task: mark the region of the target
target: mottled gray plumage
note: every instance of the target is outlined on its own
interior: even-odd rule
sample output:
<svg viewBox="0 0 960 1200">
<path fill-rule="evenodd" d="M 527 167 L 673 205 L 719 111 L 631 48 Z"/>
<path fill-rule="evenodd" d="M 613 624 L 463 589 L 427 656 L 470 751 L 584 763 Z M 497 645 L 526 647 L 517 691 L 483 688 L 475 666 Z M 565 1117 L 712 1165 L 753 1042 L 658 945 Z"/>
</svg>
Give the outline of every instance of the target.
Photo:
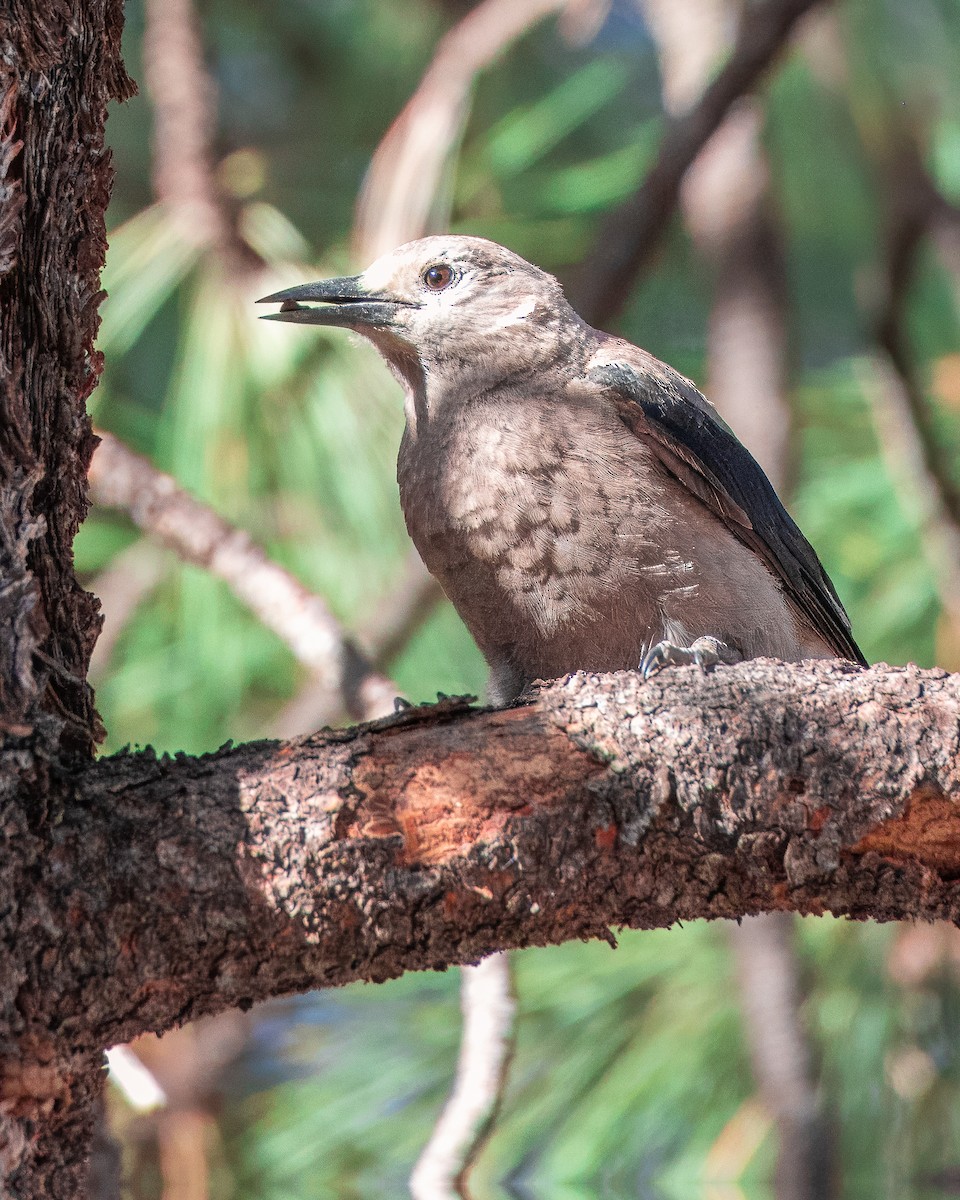
<svg viewBox="0 0 960 1200">
<path fill-rule="evenodd" d="M 765 654 L 790 660 L 837 655 L 863 662 L 844 611 L 815 553 L 784 509 L 760 468 L 693 384 L 643 350 L 591 328 L 572 310 L 555 279 L 499 245 L 476 237 L 436 236 L 409 243 L 378 260 L 360 276 L 305 285 L 265 298 L 284 305 L 274 319 L 346 326 L 372 340 L 404 388 L 407 423 L 398 460 L 400 495 L 408 530 L 428 568 L 436 575 L 491 665 L 491 695 L 505 703 L 536 678 L 555 678 L 575 670 L 653 669 L 666 662 L 717 662 Z"/>
</svg>

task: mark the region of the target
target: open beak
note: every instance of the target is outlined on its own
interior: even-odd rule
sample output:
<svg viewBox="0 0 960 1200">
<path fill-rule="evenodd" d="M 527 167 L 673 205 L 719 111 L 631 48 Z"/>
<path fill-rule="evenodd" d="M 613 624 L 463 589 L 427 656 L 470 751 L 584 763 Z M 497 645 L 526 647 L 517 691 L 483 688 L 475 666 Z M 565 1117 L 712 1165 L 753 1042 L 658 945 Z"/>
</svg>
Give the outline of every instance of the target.
<svg viewBox="0 0 960 1200">
<path fill-rule="evenodd" d="M 386 327 L 392 324 L 400 307 L 409 307 L 409 303 L 370 293 L 362 288 L 359 276 L 318 281 L 298 286 L 262 298 L 256 303 L 279 303 L 281 307 L 279 312 L 264 315 L 263 319 L 361 329 L 368 327 Z"/>
</svg>

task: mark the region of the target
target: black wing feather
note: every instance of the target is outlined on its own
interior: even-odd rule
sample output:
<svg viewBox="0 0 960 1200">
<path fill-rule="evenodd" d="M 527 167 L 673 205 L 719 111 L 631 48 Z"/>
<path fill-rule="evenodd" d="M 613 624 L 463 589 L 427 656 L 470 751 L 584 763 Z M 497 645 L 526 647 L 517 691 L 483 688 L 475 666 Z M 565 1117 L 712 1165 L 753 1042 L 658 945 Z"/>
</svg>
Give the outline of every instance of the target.
<svg viewBox="0 0 960 1200">
<path fill-rule="evenodd" d="M 719 517 L 742 542 L 755 551 L 781 581 L 788 596 L 839 656 L 867 665 L 852 635 L 849 619 L 817 555 L 783 505 L 759 464 L 707 404 L 691 383 L 665 365 L 657 363 L 654 374 L 619 360 L 589 370 L 590 379 L 612 390 L 625 404 L 619 405 L 621 417 L 634 434 L 650 444 L 666 468 Z"/>
</svg>

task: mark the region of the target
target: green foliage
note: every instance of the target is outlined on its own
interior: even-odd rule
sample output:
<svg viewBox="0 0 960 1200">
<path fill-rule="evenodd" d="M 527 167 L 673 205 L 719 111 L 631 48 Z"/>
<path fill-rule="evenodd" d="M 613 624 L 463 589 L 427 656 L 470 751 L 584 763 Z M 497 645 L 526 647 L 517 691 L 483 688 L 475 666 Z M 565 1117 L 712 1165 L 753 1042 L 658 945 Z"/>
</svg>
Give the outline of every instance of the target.
<svg viewBox="0 0 960 1200">
<path fill-rule="evenodd" d="M 724 1131 L 742 1121 L 742 1139 L 761 1143 L 739 1182 L 744 1200 L 769 1196 L 763 1183 L 775 1141 L 768 1123 L 747 1106 L 753 1093 L 723 926 L 695 923 L 681 929 L 622 935 L 616 953 L 597 943 L 526 952 L 515 961 L 521 1015 L 510 1081 L 498 1125 L 474 1179 L 473 1194 L 487 1200 L 508 1180 L 510 1193 L 556 1197 L 627 1196 L 711 1197 L 711 1180 L 710 1151 Z M 456 975 L 412 976 L 375 988 L 363 985 L 321 997 L 312 1013 L 316 1025 L 290 1025 L 280 1056 L 292 1081 L 252 1093 L 232 1111 L 228 1134 L 237 1197 L 324 1197 L 399 1194 L 443 1100 L 458 1050 Z M 804 1015 L 822 1064 L 824 1089 L 843 1153 L 843 1196 L 869 1196 L 884 1172 L 898 1197 L 931 1195 L 911 1182 L 914 1163 L 930 1172 L 956 1161 L 960 1146 L 955 1100 L 958 1078 L 957 989 L 945 974 L 916 991 L 895 986 L 883 966 L 897 933 L 893 928 L 808 918 L 798 924 L 801 960 L 810 984 Z M 889 1081 L 917 1050 L 934 1072 L 913 1099 L 898 1093 Z"/>
</svg>

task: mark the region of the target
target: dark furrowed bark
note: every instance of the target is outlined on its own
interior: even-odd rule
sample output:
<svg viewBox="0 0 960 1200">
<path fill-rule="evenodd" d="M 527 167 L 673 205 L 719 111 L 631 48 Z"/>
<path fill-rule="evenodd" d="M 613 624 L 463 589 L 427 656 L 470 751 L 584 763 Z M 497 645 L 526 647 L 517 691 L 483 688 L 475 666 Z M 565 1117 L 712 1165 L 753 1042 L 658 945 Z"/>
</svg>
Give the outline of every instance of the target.
<svg viewBox="0 0 960 1200">
<path fill-rule="evenodd" d="M 77 585 L 72 568 L 72 540 L 87 510 L 85 472 L 95 444 L 84 405 L 100 371 L 100 357 L 93 347 L 98 322 L 99 274 L 105 251 L 104 216 L 112 175 L 103 133 L 107 100 L 131 93 L 119 56 L 121 0 L 29 4 L 14 0 L 0 19 L 0 274 L 0 573 L 0 623 L 13 634 L 0 640 L 0 719 L 9 731 L 41 729 L 67 754 L 88 755 L 100 731 L 85 673 L 98 625 L 96 601 Z"/>
<path fill-rule="evenodd" d="M 86 511 L 86 468 L 95 443 L 84 406 L 101 368 L 93 345 L 98 321 L 99 273 L 105 251 L 104 214 L 112 176 L 103 137 L 107 101 L 131 93 L 120 59 L 121 0 L 49 0 L 41 5 L 12 0 L 0 12 L 0 631 L 0 826 L 4 845 L 0 885 L 0 1168 L 4 1195 L 74 1197 L 84 1192 L 93 1101 L 101 1086 L 100 1052 L 64 1051 L 47 1024 L 32 1022 L 28 1032 L 17 1009 L 17 990 L 31 973 L 26 961 L 33 949 L 16 943 L 22 899 L 35 885 L 39 856 L 46 852 L 60 810 L 58 776 L 64 764 L 88 758 L 101 731 L 85 673 L 98 627 L 97 602 L 80 588 L 73 575 L 72 540 Z"/>
</svg>

